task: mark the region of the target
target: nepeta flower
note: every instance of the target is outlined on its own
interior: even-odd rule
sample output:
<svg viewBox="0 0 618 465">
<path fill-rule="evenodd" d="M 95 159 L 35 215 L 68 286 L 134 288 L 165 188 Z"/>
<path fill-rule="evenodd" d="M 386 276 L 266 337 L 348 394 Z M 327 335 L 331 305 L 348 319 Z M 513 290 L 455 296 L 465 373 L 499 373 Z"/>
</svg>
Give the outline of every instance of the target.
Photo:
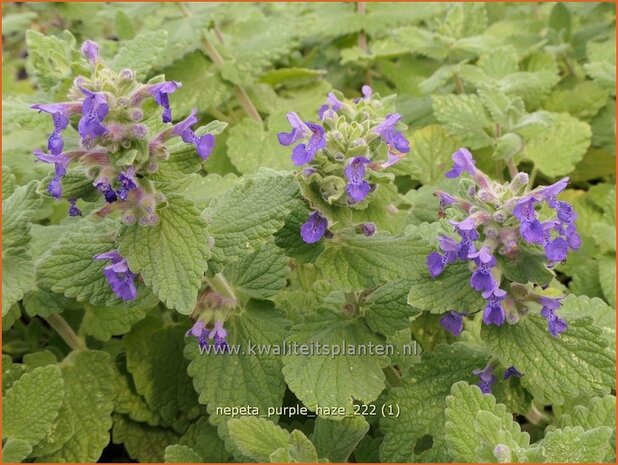
<svg viewBox="0 0 618 465">
<path fill-rule="evenodd" d="M 322 126 L 311 122 L 303 122 L 296 113 L 292 112 L 287 114 L 287 118 L 292 128 L 290 133 L 282 132 L 278 134 L 278 140 L 281 145 L 286 146 L 291 145 L 300 140 L 307 140 L 307 143 L 298 144 L 292 151 L 292 160 L 295 165 L 300 166 L 310 162 L 313 160 L 318 150 L 324 148 L 326 144 L 325 131 Z"/>
<path fill-rule="evenodd" d="M 179 82 L 173 81 L 167 81 L 162 83 L 154 84 L 147 90 L 153 97 L 156 103 L 162 107 L 163 107 L 162 121 L 165 123 L 170 123 L 172 119 L 171 109 L 169 101 L 169 94 L 174 92 L 183 85 Z"/>
<path fill-rule="evenodd" d="M 83 115 L 78 124 L 78 130 L 82 138 L 85 139 L 100 137 L 107 132 L 107 128 L 101 124 L 109 112 L 109 106 L 105 94 L 101 92 L 93 92 L 80 86 L 80 89 L 85 96 L 83 103 L 82 110 Z"/>
<path fill-rule="evenodd" d="M 505 323 L 506 315 L 504 308 L 502 306 L 502 302 L 505 298 L 507 293 L 503 290 L 497 287 L 492 290 L 484 293 L 483 296 L 487 301 L 487 303 L 483 315 L 483 322 L 488 325 L 495 325 L 499 326 Z"/>
<path fill-rule="evenodd" d="M 348 180 L 346 187 L 346 191 L 350 202 L 355 203 L 362 201 L 371 191 L 371 186 L 364 178 L 366 171 L 366 164 L 370 163 L 370 160 L 364 157 L 355 157 L 350 162 L 344 171 L 344 174 Z"/>
<path fill-rule="evenodd" d="M 53 164 L 55 169 L 55 175 L 54 177 L 48 186 L 48 191 L 51 196 L 59 200 L 62 195 L 62 179 L 66 174 L 67 167 L 70 162 L 70 158 L 62 153 L 58 154 L 49 154 L 45 153 L 40 150 L 35 150 L 34 153 L 38 160 L 46 163 Z"/>
<path fill-rule="evenodd" d="M 75 198 L 69 198 L 68 201 L 70 205 L 68 213 L 71 217 L 77 216 L 81 216 L 82 214 L 81 210 L 76 206 L 77 199 Z"/>
<path fill-rule="evenodd" d="M 187 337 L 191 336 L 196 338 L 198 342 L 198 346 L 202 349 L 208 348 L 209 344 L 208 337 L 209 331 L 206 327 L 205 322 L 199 319 L 185 334 Z"/>
<path fill-rule="evenodd" d="M 324 115 L 327 110 L 331 110 L 337 112 L 343 107 L 343 103 L 337 98 L 333 92 L 329 92 L 327 96 L 327 103 L 321 106 L 318 111 L 318 116 L 320 120 L 324 120 Z"/>
<path fill-rule="evenodd" d="M 228 345 L 226 339 L 227 335 L 227 331 L 223 327 L 223 321 L 215 321 L 214 327 L 209 334 L 209 338 L 214 340 L 214 345 L 216 349 L 224 350 L 228 348 Z"/>
<path fill-rule="evenodd" d="M 54 128 L 48 139 L 48 151 L 54 155 L 58 155 L 63 151 L 64 143 L 62 136 L 62 132 L 68 127 L 70 112 L 70 104 L 60 103 L 55 104 L 37 104 L 32 106 L 31 108 L 50 114 L 53 120 Z"/>
<path fill-rule="evenodd" d="M 368 237 L 373 236 L 376 232 L 376 225 L 373 223 L 362 223 L 360 227 L 360 232 L 364 235 Z"/>
<path fill-rule="evenodd" d="M 443 328 L 454 336 L 459 336 L 463 329 L 463 317 L 468 314 L 464 312 L 459 312 L 452 310 L 447 313 L 440 319 L 440 323 Z"/>
<path fill-rule="evenodd" d="M 532 196 L 528 197 L 525 197 L 518 201 L 513 211 L 513 215 L 520 221 L 520 234 L 527 242 L 535 244 L 543 244 L 544 230 L 542 223 L 537 218 L 535 207 L 537 200 Z"/>
<path fill-rule="evenodd" d="M 452 159 L 454 164 L 450 171 L 446 172 L 446 177 L 451 178 L 455 178 L 460 176 L 464 172 L 474 175 L 477 170 L 473 158 L 471 154 L 466 148 L 461 148 L 454 153 L 453 152 Z"/>
<path fill-rule="evenodd" d="M 324 235 L 327 229 L 328 223 L 327 219 L 317 210 L 309 215 L 308 220 L 300 227 L 301 236 L 305 242 L 311 244 L 319 241 Z"/>
<path fill-rule="evenodd" d="M 491 253 L 489 246 L 483 246 L 478 252 L 469 254 L 468 257 L 473 258 L 477 266 L 470 279 L 470 286 L 474 289 L 480 292 L 490 292 L 498 285 L 492 275 L 491 270 L 496 264 L 496 259 Z"/>
<path fill-rule="evenodd" d="M 505 380 L 511 377 L 515 377 L 519 378 L 524 375 L 518 371 L 515 367 L 516 366 L 509 366 L 505 371 L 503 375 L 503 379 Z"/>
<path fill-rule="evenodd" d="M 537 188 L 532 192 L 540 197 L 545 201 L 546 201 L 551 208 L 554 208 L 556 200 L 557 195 L 563 191 L 568 186 L 569 178 L 565 177 L 555 183 L 551 185 Z"/>
<path fill-rule="evenodd" d="M 136 177 L 135 179 L 136 170 L 134 166 L 131 166 L 124 171 L 119 174 L 118 179 L 121 185 L 120 189 L 117 192 L 118 197 L 122 200 L 126 200 L 130 191 L 138 187 Z"/>
<path fill-rule="evenodd" d="M 112 263 L 104 268 L 103 272 L 114 293 L 123 300 L 128 301 L 135 300 L 137 296 L 137 289 L 134 282 L 137 275 L 131 272 L 127 262 L 117 251 L 114 250 L 109 252 L 101 254 L 95 256 L 94 259 L 99 260 L 111 260 Z"/>
<path fill-rule="evenodd" d="M 557 337 L 568 328 L 567 323 L 555 314 L 555 311 L 561 307 L 561 298 L 555 298 L 541 297 L 540 302 L 542 306 L 541 316 L 546 319 L 548 326 L 547 325 L 548 330 L 553 337 Z"/>
<path fill-rule="evenodd" d="M 372 88 L 368 85 L 364 85 L 361 87 L 361 91 L 364 100 L 370 100 L 372 96 L 373 92 Z"/>
<path fill-rule="evenodd" d="M 388 114 L 384 121 L 374 128 L 374 132 L 381 136 L 381 137 L 387 145 L 390 151 L 395 150 L 400 153 L 404 154 L 410 152 L 409 142 L 401 132 L 394 128 L 401 118 L 401 115 L 397 114 Z"/>
<path fill-rule="evenodd" d="M 211 134 L 206 134 L 198 137 L 194 132 L 191 127 L 198 122 L 195 109 L 193 109 L 188 117 L 174 126 L 173 131 L 176 135 L 180 136 L 185 143 L 189 143 L 194 145 L 199 156 L 205 160 L 210 156 L 215 145 L 215 137 Z"/>
<path fill-rule="evenodd" d="M 110 182 L 109 178 L 100 175 L 94 183 L 95 188 L 103 194 L 105 199 L 107 203 L 112 203 L 116 201 L 118 197 Z"/>
<path fill-rule="evenodd" d="M 489 364 L 482 370 L 475 369 L 472 373 L 480 378 L 477 384 L 481 390 L 485 394 L 490 394 L 492 390 L 492 385 L 496 383 L 497 381 L 496 377 L 493 374 L 493 367 Z"/>
<path fill-rule="evenodd" d="M 98 44 L 90 40 L 86 40 L 82 45 L 81 50 L 83 56 L 89 61 L 92 66 L 95 66 L 99 60 L 100 56 L 99 55 L 99 48 L 100 48 Z"/>
</svg>

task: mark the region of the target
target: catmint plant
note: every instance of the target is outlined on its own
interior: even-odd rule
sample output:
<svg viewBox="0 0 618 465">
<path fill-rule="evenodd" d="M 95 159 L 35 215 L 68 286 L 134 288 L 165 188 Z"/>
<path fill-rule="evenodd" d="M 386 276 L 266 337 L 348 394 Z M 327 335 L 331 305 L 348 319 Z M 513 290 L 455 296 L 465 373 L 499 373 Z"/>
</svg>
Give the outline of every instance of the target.
<svg viewBox="0 0 618 465">
<path fill-rule="evenodd" d="M 98 43 L 88 40 L 81 46 L 81 52 L 90 65 L 91 75 L 77 77 L 68 91 L 66 102 L 32 105 L 33 109 L 52 116 L 54 128 L 48 139 L 47 150 L 35 149 L 34 154 L 38 161 L 54 165 L 54 175 L 47 187 L 48 194 L 59 201 L 63 196 L 63 180 L 70 166 L 80 166 L 101 196 L 95 208 L 96 215 L 103 217 L 119 216 L 125 224 L 149 227 L 158 224 L 157 206 L 167 198 L 157 190 L 150 178 L 158 172 L 159 164 L 171 157 L 166 142 L 178 137 L 185 143 L 195 146 L 196 156 L 206 161 L 214 148 L 215 140 L 212 134 L 196 135 L 193 128 L 198 122 L 195 109 L 183 120 L 174 124 L 169 96 L 182 86 L 181 82 L 163 81 L 161 75 L 145 83 L 139 82 L 134 71 L 127 69 L 116 72 L 109 68 L 100 56 Z M 124 301 L 135 300 L 137 293 L 135 281 L 139 277 L 130 270 L 126 260 L 116 250 L 94 256 L 92 260 L 107 260 L 111 262 L 104 270 L 104 274 L 114 293 Z M 66 147 L 63 136 L 69 126 L 75 128 L 79 136 L 79 145 Z M 71 197 L 69 201 L 69 216 L 81 216 L 81 211 L 76 204 L 78 199 Z"/>
<path fill-rule="evenodd" d="M 402 132 L 405 127 L 400 121 L 401 115 L 389 112 L 390 98 L 382 98 L 366 85 L 362 87 L 362 97 L 352 100 L 345 99 L 337 90 L 328 94 L 325 104 L 320 107 L 317 114 L 317 122 L 304 120 L 295 112 L 286 114 L 292 131 L 277 134 L 280 145 L 292 147 L 291 159 L 294 165 L 302 168 L 299 178 L 307 202 L 312 210 L 306 222 L 302 225 L 300 233 L 305 242 L 314 243 L 339 231 L 352 228 L 367 236 L 376 234 L 376 226 L 372 223 L 351 224 L 334 220 L 324 209 L 349 210 L 354 217 L 354 211 L 366 209 L 382 183 L 392 182 L 392 175 L 388 175 L 388 168 L 395 164 L 410 152 L 410 144 Z"/>
</svg>

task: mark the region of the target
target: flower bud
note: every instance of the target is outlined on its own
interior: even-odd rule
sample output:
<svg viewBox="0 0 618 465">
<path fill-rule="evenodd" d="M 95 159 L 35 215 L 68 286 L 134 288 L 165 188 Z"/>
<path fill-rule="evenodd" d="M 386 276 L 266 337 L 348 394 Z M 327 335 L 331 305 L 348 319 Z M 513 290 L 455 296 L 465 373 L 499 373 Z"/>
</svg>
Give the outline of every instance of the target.
<svg viewBox="0 0 618 465">
<path fill-rule="evenodd" d="M 527 186 L 528 186 L 529 178 L 528 174 L 524 172 L 518 172 L 511 181 L 510 186 L 512 190 L 514 195 L 517 196 L 523 194 Z"/>
<path fill-rule="evenodd" d="M 130 116 L 133 121 L 138 122 L 142 120 L 144 115 L 142 109 L 138 108 L 133 108 L 130 112 Z"/>
<path fill-rule="evenodd" d="M 148 127 L 142 124 L 136 124 L 131 127 L 131 132 L 134 137 L 139 139 L 143 139 L 147 137 L 148 133 Z"/>
<path fill-rule="evenodd" d="M 135 80 L 135 74 L 132 70 L 128 69 L 122 69 L 119 74 L 120 79 L 127 82 L 131 82 L 131 81 Z"/>
<path fill-rule="evenodd" d="M 494 451 L 494 455 L 499 463 L 509 463 L 512 461 L 511 458 L 511 451 L 509 447 L 503 444 L 499 444 L 495 447 Z"/>
<path fill-rule="evenodd" d="M 376 232 L 376 225 L 373 223 L 363 223 L 357 228 L 357 232 L 362 234 L 368 237 L 373 236 Z"/>
</svg>

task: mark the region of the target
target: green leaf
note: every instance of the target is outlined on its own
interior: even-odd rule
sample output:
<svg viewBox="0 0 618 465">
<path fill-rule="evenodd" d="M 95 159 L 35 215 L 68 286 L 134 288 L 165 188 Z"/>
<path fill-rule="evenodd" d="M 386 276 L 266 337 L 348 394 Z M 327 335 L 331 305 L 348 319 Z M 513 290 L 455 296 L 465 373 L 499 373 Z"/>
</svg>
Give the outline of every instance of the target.
<svg viewBox="0 0 618 465">
<path fill-rule="evenodd" d="M 24 374 L 20 379 L 16 381 L 8 391 L 3 401 L 3 437 L 24 441 L 33 446 L 44 438 L 57 416 L 63 400 L 63 382 L 60 370 L 54 364 L 46 367 L 36 368 L 32 372 Z"/>
<path fill-rule="evenodd" d="M 322 458 L 326 458 L 331 462 L 336 462 L 341 463 L 348 462 L 349 457 L 369 430 L 369 425 L 365 419 L 361 416 L 346 417 L 340 421 L 330 420 L 319 416 L 316 420 L 314 430 L 310 438 L 315 445 L 318 457 Z"/>
<path fill-rule="evenodd" d="M 306 322 L 292 328 L 291 334 L 286 340 L 287 345 L 309 346 L 316 343 L 322 345 L 330 353 L 286 354 L 283 358 L 283 373 L 289 388 L 311 411 L 316 411 L 316 407 L 344 408 L 347 414 L 353 413 L 353 404 L 355 400 L 367 404 L 373 402 L 385 387 L 382 367 L 389 363 L 385 357 L 374 354 L 367 350 L 363 353 L 361 347 L 370 343 L 381 344 L 380 340 L 370 332 L 362 320 L 348 318 L 332 312 L 322 312 L 306 316 Z M 340 419 L 343 415 L 335 413 L 332 419 Z M 359 353 L 348 352 L 357 348 Z M 362 384 L 356 381 L 362 379 Z"/>
<path fill-rule="evenodd" d="M 570 173 L 578 162 L 582 159 L 590 144 L 591 134 L 590 125 L 578 120 L 567 114 L 561 113 L 556 116 L 554 124 L 528 141 L 525 150 L 525 157 L 534 163 L 541 172 L 551 177 L 561 176 Z"/>
<path fill-rule="evenodd" d="M 69 80 L 73 76 L 72 67 L 72 63 L 75 58 L 75 38 L 67 31 L 62 39 L 55 36 L 46 36 L 34 30 L 31 29 L 26 31 L 26 42 L 28 49 L 28 57 L 33 70 L 33 74 L 38 85 L 46 92 L 52 92 L 59 88 L 64 82 Z"/>
<path fill-rule="evenodd" d="M 164 457 L 165 463 L 199 463 L 203 461 L 199 454 L 189 447 L 182 445 L 176 444 L 167 446 L 165 450 Z"/>
<path fill-rule="evenodd" d="M 57 418 L 52 425 L 46 437 L 33 447 L 32 457 L 43 457 L 58 451 L 61 447 L 71 439 L 77 427 L 77 415 L 70 409 L 65 396 Z"/>
<path fill-rule="evenodd" d="M 412 280 L 407 302 L 417 310 L 435 313 L 443 313 L 453 309 L 473 313 L 483 308 L 484 302 L 480 294 L 472 289 L 469 285 L 470 273 L 466 263 L 456 263 L 448 266 L 438 278 L 432 278 L 426 274 Z M 425 271 L 425 266 L 423 262 L 423 271 Z"/>
<path fill-rule="evenodd" d="M 262 412 L 266 412 L 269 407 L 280 405 L 285 391 L 285 385 L 281 371 L 281 359 L 279 354 L 274 353 L 278 345 L 279 349 L 287 333 L 288 322 L 282 319 L 278 312 L 271 309 L 248 308 L 240 313 L 230 315 L 225 324 L 228 333 L 227 342 L 232 347 L 239 347 L 241 352 L 223 354 L 207 353 L 201 354 L 194 339 L 186 346 L 185 355 L 191 361 L 188 368 L 188 373 L 193 379 L 193 386 L 198 393 L 200 404 L 207 404 L 211 422 L 215 424 L 227 419 L 223 412 L 217 412 L 218 408 L 245 406 L 257 407 Z M 262 347 L 269 346 L 270 354 L 257 352 Z"/>
<path fill-rule="evenodd" d="M 436 118 L 446 129 L 453 136 L 460 140 L 471 149 L 476 149 L 491 145 L 491 138 L 484 129 L 490 122 L 479 96 L 473 95 L 452 95 L 432 96 L 434 114 Z"/>
<path fill-rule="evenodd" d="M 75 429 L 71 437 L 64 443 L 60 449 L 51 454 L 40 457 L 41 462 L 56 462 L 60 461 L 75 462 L 94 462 L 99 459 L 103 450 L 109 441 L 109 430 L 112 425 L 111 416 L 115 394 L 115 386 L 109 382 L 113 377 L 109 355 L 101 351 L 88 350 L 72 352 L 65 358 L 60 366 L 65 383 L 65 401 L 75 420 Z"/>
<path fill-rule="evenodd" d="M 379 233 L 371 237 L 358 235 L 344 241 L 330 241 L 321 255 L 317 259 L 316 266 L 321 272 L 323 279 L 329 280 L 333 285 L 346 290 L 359 290 L 378 286 L 386 281 L 418 275 L 419 269 L 424 268 L 424 263 L 428 248 L 425 244 L 420 242 L 418 235 L 392 236 Z"/>
<path fill-rule="evenodd" d="M 284 251 L 271 242 L 267 242 L 254 252 L 244 257 L 225 268 L 225 274 L 235 290 L 239 291 L 244 295 L 257 299 L 265 299 L 271 297 L 286 285 L 286 279 L 290 271 L 288 264 L 288 259 L 285 255 Z"/>
<path fill-rule="evenodd" d="M 229 440 L 233 448 L 243 455 L 257 462 L 295 462 L 306 463 L 317 462 L 318 457 L 314 446 L 301 431 L 295 430 L 290 433 L 271 422 L 265 419 L 253 417 L 245 417 L 237 419 L 231 419 L 228 423 Z"/>
<path fill-rule="evenodd" d="M 616 418 L 615 414 L 616 408 L 616 398 L 612 395 L 608 395 L 603 397 L 595 397 L 591 399 L 586 406 L 582 405 L 577 405 L 567 413 L 560 416 L 555 425 L 560 428 L 567 426 L 582 426 L 586 431 L 600 426 L 608 426 L 615 429 L 616 425 Z"/>
<path fill-rule="evenodd" d="M 529 282 L 543 286 L 547 285 L 554 279 L 554 273 L 545 266 L 546 257 L 543 254 L 523 246 L 518 248 L 517 252 L 506 257 L 498 255 L 498 260 L 505 277 L 514 282 L 525 284 Z"/>
<path fill-rule="evenodd" d="M 220 463 L 228 462 L 230 454 L 226 451 L 224 443 L 217 433 L 217 428 L 211 425 L 207 416 L 202 416 L 192 423 L 180 439 L 179 444 L 190 447 L 201 457 L 203 462 Z"/>
<path fill-rule="evenodd" d="M 143 396 L 149 407 L 160 415 L 163 421 L 170 425 L 179 417 L 197 404 L 197 399 L 189 378 L 186 374 L 188 363 L 183 357 L 185 327 L 178 325 L 160 327 L 158 321 L 149 319 L 139 324 L 127 335 L 123 339 L 123 344 L 126 348 L 127 366 L 128 370 L 133 376 L 137 393 Z"/>
<path fill-rule="evenodd" d="M 143 31 L 130 40 L 122 41 L 117 54 L 111 62 L 110 67 L 116 71 L 120 71 L 123 69 L 130 69 L 136 72 L 137 79 L 142 80 L 152 68 L 162 53 L 167 43 L 167 35 L 166 31 Z"/>
<path fill-rule="evenodd" d="M 9 355 L 3 354 L 2 357 L 2 392 L 4 397 L 7 391 L 13 384 L 16 381 L 25 373 L 26 369 L 24 365 L 20 363 L 14 363 Z"/>
<path fill-rule="evenodd" d="M 562 463 L 566 462 L 577 463 L 597 463 L 603 461 L 610 451 L 611 447 L 609 439 L 612 433 L 612 428 L 601 426 L 585 432 L 582 427 L 566 428 L 559 430 L 549 432 L 539 446 L 541 454 L 546 462 L 555 463 Z"/>
<path fill-rule="evenodd" d="M 143 319 L 146 315 L 144 309 L 139 307 L 133 308 L 127 308 L 121 305 L 107 307 L 101 306 L 92 306 L 88 305 L 81 324 L 81 328 L 86 334 L 94 337 L 99 340 L 104 342 L 109 340 L 113 336 L 126 334 L 134 324 Z M 152 306 L 156 305 L 155 301 Z"/>
<path fill-rule="evenodd" d="M 464 382 L 460 382 L 453 385 L 451 389 L 451 395 L 446 398 L 447 407 L 445 411 L 446 421 L 446 440 L 449 454 L 455 462 L 494 461 L 498 458 L 494 454 L 495 447 L 500 444 L 509 448 L 512 455 L 511 460 L 523 458 L 523 451 L 529 446 L 530 438 L 528 433 L 522 432 L 519 424 L 514 421 L 512 416 L 506 409 L 505 404 L 496 404 L 496 399 L 491 395 L 483 394 L 477 386 L 471 386 Z"/>
<path fill-rule="evenodd" d="M 612 353 L 606 350 L 608 342 L 601 335 L 601 330 L 592 325 L 592 320 L 588 318 L 574 319 L 567 318 L 568 330 L 556 338 L 552 337 L 547 330 L 547 322 L 539 316 L 529 314 L 515 325 L 493 326 L 483 326 L 481 334 L 491 351 L 499 357 L 503 366 L 514 366 L 525 375 L 521 379 L 521 384 L 542 402 L 561 405 L 567 399 L 586 394 L 606 394 L 614 384 L 614 376 L 615 360 Z"/>
<path fill-rule="evenodd" d="M 559 113 L 563 112 L 568 113 L 577 118 L 581 119 L 588 120 L 595 116 L 606 104 L 608 96 L 608 91 L 593 81 L 584 81 L 569 89 L 555 89 L 544 103 L 544 109 L 554 112 Z"/>
<path fill-rule="evenodd" d="M 2 166 L 2 198 L 7 199 L 15 191 L 16 185 L 16 179 L 9 168 L 5 166 Z"/>
<path fill-rule="evenodd" d="M 387 404 L 396 405 L 401 412 L 398 417 L 384 417 L 380 424 L 385 434 L 380 456 L 383 461 L 407 462 L 415 460 L 414 448 L 427 435 L 432 437 L 434 445 L 442 441 L 445 428 L 445 418 L 446 398 L 453 384 L 459 381 L 475 382 L 479 379 L 472 374 L 472 370 L 482 368 L 486 362 L 489 355 L 477 349 L 462 343 L 457 343 L 452 345 L 440 344 L 431 352 L 423 352 L 421 363 L 413 367 L 403 379 L 402 387 L 392 388 L 386 400 Z"/>
<path fill-rule="evenodd" d="M 408 279 L 400 279 L 398 280 L 390 281 L 377 288 L 370 293 L 362 305 L 366 322 L 371 329 L 386 335 L 391 335 L 398 331 L 409 327 L 410 317 L 418 313 L 416 309 L 408 304 L 407 299 L 408 294 L 413 281 Z"/>
<path fill-rule="evenodd" d="M 260 81 L 270 85 L 275 86 L 279 84 L 294 85 L 304 84 L 305 83 L 310 82 L 328 73 L 324 70 L 305 68 L 297 68 L 293 67 L 291 68 L 281 68 L 269 70 L 260 77 Z"/>
<path fill-rule="evenodd" d="M 265 170 L 252 177 L 244 180 L 235 185 L 227 194 L 219 199 L 212 208 L 207 209 L 203 214 L 209 226 L 209 231 L 214 239 L 213 258 L 222 263 L 229 262 L 253 250 L 283 226 L 285 219 L 297 202 L 298 186 L 294 178 L 288 173 Z"/>
<path fill-rule="evenodd" d="M 600 257 L 598 261 L 599 271 L 599 277 L 603 293 L 606 299 L 612 306 L 616 307 L 616 256 L 605 255 Z"/>
<path fill-rule="evenodd" d="M 275 235 L 275 244 L 284 249 L 287 256 L 295 258 L 298 263 L 313 262 L 324 249 L 324 245 L 322 241 L 308 245 L 302 238 L 300 231 L 301 226 L 307 219 L 310 214 L 309 208 L 303 203 L 299 202 L 286 219 L 283 227 Z"/>
<path fill-rule="evenodd" d="M 118 415 L 114 415 L 114 421 L 112 437 L 113 442 L 117 444 L 122 444 L 131 458 L 143 463 L 159 463 L 163 462 L 166 448 L 178 440 L 178 436 L 173 430 L 157 427 L 150 426 L 146 424 L 134 422 L 124 416 Z"/>
<path fill-rule="evenodd" d="M 291 152 L 289 148 L 281 146 L 276 138 L 277 131 L 265 129 L 262 124 L 247 117 L 230 129 L 227 141 L 228 157 L 241 174 L 251 174 L 257 172 L 260 167 L 265 167 L 280 170 L 293 168 L 290 158 Z"/>
<path fill-rule="evenodd" d="M 405 158 L 396 166 L 414 179 L 419 181 L 425 185 L 433 185 L 444 178 L 444 174 L 450 167 L 451 163 L 451 155 L 462 145 L 446 131 L 442 126 L 436 125 L 431 125 L 414 132 L 410 140 L 411 150 L 410 154 Z"/>
<path fill-rule="evenodd" d="M 31 239 L 30 231 L 32 218 L 40 204 L 40 200 L 36 194 L 37 182 L 32 182 L 26 186 L 19 186 L 10 197 L 3 199 L 2 206 L 3 215 L 2 220 L 2 264 L 7 272 L 2 274 L 2 316 L 6 315 L 12 305 L 23 298 L 26 292 L 34 287 L 35 274 L 29 247 Z"/>
<path fill-rule="evenodd" d="M 32 450 L 32 446 L 26 441 L 18 439 L 9 438 L 4 444 L 2 448 L 2 459 L 3 463 L 18 463 L 22 462 L 31 454 Z"/>
<path fill-rule="evenodd" d="M 133 225 L 125 228 L 120 235 L 119 244 L 119 253 L 127 259 L 130 269 L 136 273 L 140 273 L 146 285 L 152 288 L 154 293 L 170 308 L 174 308 L 183 314 L 189 314 L 194 310 L 197 299 L 197 294 L 207 267 L 207 261 L 210 255 L 205 224 L 192 202 L 180 196 L 169 195 L 166 203 L 158 208 L 159 222 L 154 226 Z"/>
<path fill-rule="evenodd" d="M 604 338 L 610 342 L 609 351 L 615 346 L 616 334 L 616 315 L 615 310 L 599 298 L 590 298 L 586 296 L 582 296 L 568 295 L 562 302 L 562 307 L 560 310 L 561 315 L 566 317 L 575 319 L 585 317 L 589 317 L 593 319 L 594 325 L 602 331 Z"/>
</svg>

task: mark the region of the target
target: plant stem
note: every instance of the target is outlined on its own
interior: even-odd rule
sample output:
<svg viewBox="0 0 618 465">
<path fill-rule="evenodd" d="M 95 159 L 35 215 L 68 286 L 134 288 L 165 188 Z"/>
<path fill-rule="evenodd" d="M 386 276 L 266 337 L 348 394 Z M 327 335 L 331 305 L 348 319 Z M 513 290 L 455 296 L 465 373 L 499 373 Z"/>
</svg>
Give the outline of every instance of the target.
<svg viewBox="0 0 618 465">
<path fill-rule="evenodd" d="M 213 278 L 205 277 L 206 281 L 211 289 L 218 294 L 231 300 L 234 306 L 235 306 L 237 302 L 237 298 L 232 287 L 230 285 L 225 277 L 222 273 L 218 273 Z"/>
<path fill-rule="evenodd" d="M 365 31 L 362 28 L 358 36 L 358 45 L 361 50 L 365 53 L 369 52 L 368 51 L 367 39 Z M 366 10 L 366 2 L 357 2 L 357 13 L 360 15 L 364 15 Z"/>
<path fill-rule="evenodd" d="M 261 124 L 264 123 L 255 106 L 244 89 L 238 85 L 235 85 L 234 90 L 240 104 L 248 115 L 252 119 Z M 206 34 L 202 34 L 202 43 L 205 51 L 213 62 L 218 68 L 222 68 L 225 62 L 223 58 L 212 43 Z M 184 16 L 189 17 L 193 15 L 185 3 L 177 3 Z M 217 36 L 221 42 L 222 41 L 222 37 L 219 31 L 216 31 Z"/>
<path fill-rule="evenodd" d="M 392 365 L 390 365 L 382 369 L 388 382 L 392 387 L 396 387 L 401 386 L 401 378 L 400 376 Z"/>
<path fill-rule="evenodd" d="M 537 175 L 538 173 L 538 169 L 535 165 L 531 171 L 529 178 L 529 187 L 531 190 L 534 186 L 534 183 Z"/>
<path fill-rule="evenodd" d="M 455 87 L 457 95 L 458 94 L 463 94 L 464 90 L 463 84 L 460 78 L 456 73 L 454 76 Z"/>
<path fill-rule="evenodd" d="M 53 314 L 45 318 L 49 324 L 61 337 L 70 348 L 74 350 L 82 350 L 86 349 L 85 343 L 73 330 L 63 317 L 58 314 Z"/>
<path fill-rule="evenodd" d="M 518 171 L 517 167 L 512 159 L 508 159 L 506 162 L 507 167 L 511 178 L 512 179 L 517 175 Z"/>
</svg>

